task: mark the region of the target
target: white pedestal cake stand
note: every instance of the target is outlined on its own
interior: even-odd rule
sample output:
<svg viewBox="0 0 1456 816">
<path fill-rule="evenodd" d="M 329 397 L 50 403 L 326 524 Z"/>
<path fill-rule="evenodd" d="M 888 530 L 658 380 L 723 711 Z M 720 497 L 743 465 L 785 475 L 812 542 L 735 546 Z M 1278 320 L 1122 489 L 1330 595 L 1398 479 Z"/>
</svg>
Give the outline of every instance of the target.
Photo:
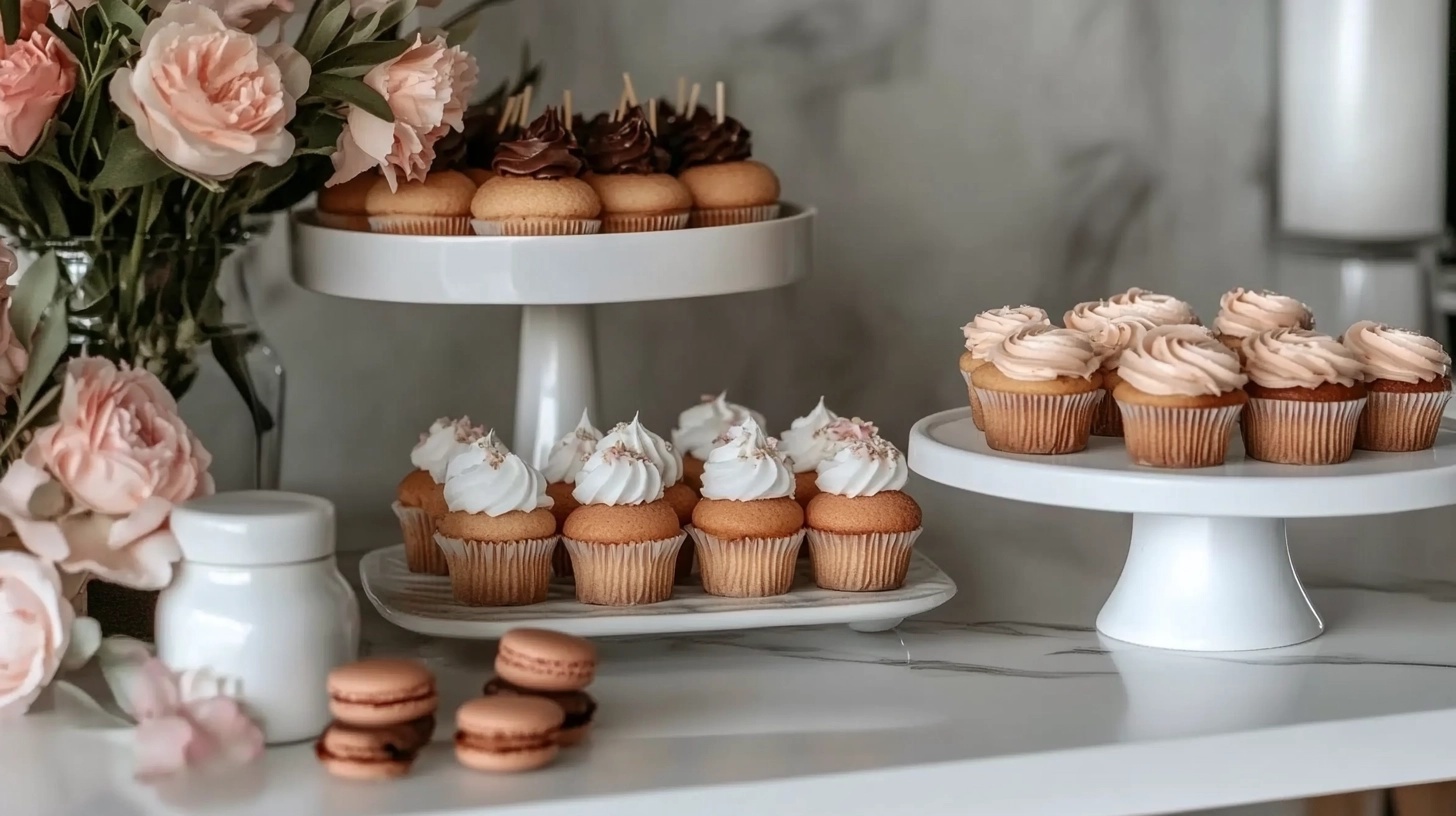
<svg viewBox="0 0 1456 816">
<path fill-rule="evenodd" d="M 523 306 L 513 450 L 540 466 L 553 443 L 575 426 L 583 408 L 595 409 L 595 362 L 590 305 L 663 300 L 759 291 L 788 285 L 804 277 L 812 266 L 814 209 L 785 204 L 780 219 L 755 224 L 646 233 L 553 237 L 413 237 L 342 231 L 319 226 L 308 211 L 295 215 L 293 276 L 301 286 L 321 293 L 357 299 L 400 303 Z"/>
<path fill-rule="evenodd" d="M 1246 459 L 1236 434 L 1224 466 L 1192 470 L 1165 470 L 1133 466 L 1120 439 L 1094 437 L 1086 452 L 1059 456 L 1014 455 L 992 451 L 971 421 L 969 409 L 956 409 L 925 417 L 912 428 L 907 459 L 912 469 L 928 478 L 967 491 L 1039 504 L 1133 514 L 1132 544 L 1121 577 L 1097 619 L 1097 630 L 1114 639 L 1151 647 L 1198 651 L 1232 651 L 1270 648 L 1303 642 L 1319 635 L 1324 627 L 1295 574 L 1286 543 L 1285 519 L 1385 514 L 1456 504 L 1456 431 L 1447 419 L 1433 450 L 1403 454 L 1358 452 L 1342 465 L 1314 467 L 1283 466 Z"/>
</svg>

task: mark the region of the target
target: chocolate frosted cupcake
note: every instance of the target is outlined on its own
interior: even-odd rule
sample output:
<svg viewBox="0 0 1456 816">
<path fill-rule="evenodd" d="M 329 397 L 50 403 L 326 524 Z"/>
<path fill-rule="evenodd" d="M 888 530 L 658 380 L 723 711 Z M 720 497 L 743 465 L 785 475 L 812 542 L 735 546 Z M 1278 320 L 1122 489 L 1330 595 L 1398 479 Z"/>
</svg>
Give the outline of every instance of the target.
<svg viewBox="0 0 1456 816">
<path fill-rule="evenodd" d="M 601 202 L 591 186 L 579 178 L 586 166 L 581 148 L 572 134 L 565 129 L 555 108 L 549 108 L 526 129 L 519 140 L 501 143 L 491 164 L 495 176 L 480 186 L 471 203 L 474 230 L 481 235 L 563 235 L 596 233 L 600 228 Z"/>
<path fill-rule="evenodd" d="M 1242 389 L 1248 379 L 1242 372 L 1236 355 L 1198 326 L 1172 325 L 1149 329 L 1121 353 L 1118 368 L 1119 382 L 1111 396 L 1122 415 L 1128 455 L 1136 465 L 1170 468 L 1196 468 L 1223 464 L 1232 429 L 1248 397 Z"/>
<path fill-rule="evenodd" d="M 702 118 L 694 116 L 684 127 L 678 152 L 680 167 L 679 178 L 691 193 L 694 204 L 690 225 L 698 227 L 733 225 L 773 219 L 778 216 L 780 185 L 776 174 L 764 164 L 751 160 L 751 133 L 736 119 L 726 116 L 721 123 L 711 117 Z"/>
<path fill-rule="evenodd" d="M 655 138 L 640 107 L 632 106 L 621 120 L 595 128 L 586 144 L 586 158 L 592 173 L 586 178 L 602 202 L 602 232 L 633 232 L 678 229 L 686 226 L 694 200 L 683 183 L 665 172 L 669 163 L 667 153 L 657 146 Z"/>
<path fill-rule="evenodd" d="M 1009 334 L 1028 325 L 1051 325 L 1047 313 L 1041 308 L 1023 305 L 1016 307 L 1007 306 L 982 312 L 962 328 L 966 349 L 959 358 L 959 368 L 967 387 L 973 422 L 978 430 L 985 430 L 981 404 L 971 381 L 972 373 L 986 363 L 989 351 Z"/>
<path fill-rule="evenodd" d="M 1251 380 L 1245 388 L 1250 398 L 1241 423 L 1247 456 L 1258 460 L 1295 465 L 1322 465 L 1344 463 L 1352 454 L 1359 418 L 1366 403 L 1367 388 L 1364 382 L 1364 367 L 1351 351 L 1332 337 L 1301 329 L 1277 329 L 1248 337 L 1242 347 L 1246 373 Z"/>
<path fill-rule="evenodd" d="M 1359 321 L 1347 330 L 1342 340 L 1364 367 L 1364 379 L 1368 389 L 1368 401 L 1360 417 L 1355 446 L 1363 450 L 1404 452 L 1428 449 L 1434 445 L 1444 408 L 1451 396 L 1450 357 L 1440 343 L 1431 338 L 1412 331 L 1394 328 L 1369 321 Z"/>
<path fill-rule="evenodd" d="M 1293 298 L 1265 290 L 1258 291 L 1236 288 L 1220 297 L 1220 310 L 1212 325 L 1218 340 L 1237 353 L 1241 353 L 1243 341 L 1253 335 L 1279 328 L 1311 329 L 1315 327 L 1314 317 L 1308 306 Z"/>
</svg>

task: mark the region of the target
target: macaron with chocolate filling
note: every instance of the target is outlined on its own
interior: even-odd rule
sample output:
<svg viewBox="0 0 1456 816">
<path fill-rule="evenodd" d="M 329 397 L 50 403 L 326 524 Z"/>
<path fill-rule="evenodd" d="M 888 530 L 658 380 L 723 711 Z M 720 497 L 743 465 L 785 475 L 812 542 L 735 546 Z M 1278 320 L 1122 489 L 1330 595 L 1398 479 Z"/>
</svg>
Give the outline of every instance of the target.
<svg viewBox="0 0 1456 816">
<path fill-rule="evenodd" d="M 336 722 L 329 725 L 315 745 L 315 754 L 328 772 L 339 777 L 360 780 L 381 780 L 401 777 L 408 773 L 420 751 L 430 742 L 435 726 L 433 714 L 400 724 L 368 727 Z"/>
<path fill-rule="evenodd" d="M 596 648 L 589 640 L 551 630 L 527 628 L 509 630 L 501 637 L 494 666 L 497 674 L 509 682 L 525 687 L 547 691 L 568 691 L 584 689 L 593 681 L 597 664 Z"/>
<path fill-rule="evenodd" d="M 411 722 L 434 714 L 438 703 L 434 675 L 422 665 L 414 661 L 399 659 L 370 659 L 338 666 L 330 672 L 327 681 L 330 711 L 337 720 L 351 725 L 367 727 L 396 725 Z"/>
<path fill-rule="evenodd" d="M 496 695 L 469 700 L 458 709 L 456 718 L 455 751 L 457 760 L 468 769 L 490 772 L 516 772 L 532 770 L 545 766 L 555 759 L 559 751 L 559 734 L 566 715 L 559 705 L 540 697 Z"/>
<path fill-rule="evenodd" d="M 560 707 L 565 715 L 558 733 L 557 742 L 561 747 L 570 747 L 581 743 L 589 734 L 597 707 L 596 701 L 586 691 L 543 691 L 514 684 L 496 676 L 486 683 L 482 693 L 487 697 L 497 695 L 538 697 L 551 701 Z"/>
</svg>

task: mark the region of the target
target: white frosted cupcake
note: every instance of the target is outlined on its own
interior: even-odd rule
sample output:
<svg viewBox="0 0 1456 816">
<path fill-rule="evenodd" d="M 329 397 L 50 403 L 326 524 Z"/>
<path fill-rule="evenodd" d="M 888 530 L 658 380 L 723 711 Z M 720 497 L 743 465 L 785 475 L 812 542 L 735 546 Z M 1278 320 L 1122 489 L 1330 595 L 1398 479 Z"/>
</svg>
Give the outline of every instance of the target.
<svg viewBox="0 0 1456 816">
<path fill-rule="evenodd" d="M 469 418 L 452 419 L 445 417 L 436 420 L 413 448 L 410 459 L 414 469 L 398 484 L 396 501 L 392 505 L 403 534 L 407 567 L 411 572 L 446 576 L 448 569 L 447 562 L 434 540 L 434 519 L 448 512 L 443 485 L 449 460 L 485 434 L 484 428 L 471 425 Z"/>
<path fill-rule="evenodd" d="M 1009 334 L 1028 325 L 1051 325 L 1046 311 L 1037 307 L 1023 305 L 1016 307 L 1007 306 L 979 313 L 971 322 L 962 327 L 966 350 L 960 356 L 958 366 L 967 387 L 973 422 L 978 429 L 984 430 L 981 405 L 975 390 L 971 385 L 971 377 L 975 370 L 985 364 L 989 351 Z"/>
<path fill-rule="evenodd" d="M 557 543 L 556 522 L 549 509 L 553 502 L 546 492 L 546 481 L 541 473 L 504 448 L 492 432 L 451 459 L 445 481 L 445 499 L 450 511 L 436 520 L 436 541 L 447 558 L 453 595 L 461 603 L 480 606 L 521 605 L 545 601 L 549 584 L 551 553 Z"/>
<path fill-rule="evenodd" d="M 1428 449 L 1434 445 L 1445 405 L 1451 397 L 1450 356 L 1438 341 L 1416 332 L 1395 328 L 1369 321 L 1360 321 L 1351 326 L 1343 336 L 1343 343 L 1364 366 L 1364 378 L 1368 391 L 1368 400 L 1357 427 L 1356 448 L 1375 451 L 1405 452 Z"/>
<path fill-rule="evenodd" d="M 662 473 L 663 499 L 674 509 L 681 527 L 686 527 L 691 523 L 692 513 L 699 499 L 699 493 L 683 480 L 683 457 L 673 445 L 641 424 L 639 413 L 631 422 L 618 424 L 598 444 L 599 449 L 620 445 L 647 458 Z M 692 574 L 693 562 L 692 541 L 686 540 L 680 549 L 677 558 L 676 575 L 678 579 L 686 579 Z"/>
<path fill-rule="evenodd" d="M 1121 381 L 1113 392 L 1114 404 L 1123 414 L 1127 453 L 1135 464 L 1162 468 L 1198 468 L 1223 464 L 1233 426 L 1248 397 L 1242 389 L 1249 379 L 1241 372 L 1238 357 L 1199 326 L 1171 325 L 1152 329 L 1121 354 L 1118 371 Z"/>
<path fill-rule="evenodd" d="M 706 593 L 734 597 L 763 597 L 783 594 L 792 587 L 798 551 L 803 539 L 804 510 L 794 499 L 794 476 L 773 439 L 750 417 L 729 429 L 722 444 L 712 450 L 705 465 L 701 500 L 694 510 L 690 532 L 695 542 Z"/>
<path fill-rule="evenodd" d="M 1146 318 L 1138 315 L 1123 315 L 1111 318 L 1098 318 L 1083 322 L 1091 328 L 1082 329 L 1088 336 L 1101 359 L 1099 371 L 1101 375 L 1104 395 L 1098 406 L 1091 433 L 1098 436 L 1123 437 L 1123 423 L 1121 414 L 1111 394 L 1122 381 L 1118 371 L 1118 364 L 1124 352 L 1139 341 L 1155 324 Z"/>
<path fill-rule="evenodd" d="M 982 366 L 973 373 L 972 382 L 982 406 L 986 443 L 991 449 L 1011 453 L 1036 454 L 1066 454 L 1086 449 L 1098 404 L 1103 397 L 1100 356 L 1085 332 L 1037 325 L 1014 332 L 993 348 L 988 355 L 989 365 Z"/>
<path fill-rule="evenodd" d="M 1258 291 L 1236 288 L 1225 293 L 1220 299 L 1220 310 L 1212 325 L 1219 341 L 1239 355 L 1245 339 L 1261 333 L 1279 328 L 1312 329 L 1316 326 L 1310 307 L 1294 298 L 1265 290 Z"/>
<path fill-rule="evenodd" d="M 794 498 L 804 507 L 818 491 L 815 483 L 819 463 L 830 454 L 838 441 L 829 436 L 827 429 L 840 416 L 827 408 L 822 396 L 810 414 L 794 419 L 790 428 L 781 434 L 779 447 L 795 474 Z"/>
<path fill-rule="evenodd" d="M 1360 415 L 1366 403 L 1367 388 L 1364 382 L 1364 367 L 1351 351 L 1332 337 L 1300 329 L 1278 329 L 1247 337 L 1242 347 L 1245 372 L 1251 381 L 1245 386 L 1250 398 L 1241 426 L 1247 455 L 1257 460 L 1296 465 L 1338 464 L 1351 458 Z"/>
<path fill-rule="evenodd" d="M 683 455 L 684 479 L 687 484 L 696 490 L 700 489 L 704 462 L 718 440 L 732 426 L 751 416 L 762 426 L 767 424 L 762 414 L 745 407 L 727 401 L 725 392 L 716 396 L 704 395 L 699 403 L 680 413 L 677 426 L 672 433 L 672 445 Z"/>
<path fill-rule="evenodd" d="M 572 494 L 577 475 L 603 436 L 592 424 L 588 412 L 585 408 L 577 426 L 555 444 L 549 453 L 542 472 L 547 482 L 547 493 L 553 499 L 552 512 L 556 519 L 559 530 L 571 512 L 579 505 Z M 557 547 L 553 556 L 553 570 L 557 576 L 568 577 L 572 574 L 570 558 L 563 547 Z"/>
</svg>

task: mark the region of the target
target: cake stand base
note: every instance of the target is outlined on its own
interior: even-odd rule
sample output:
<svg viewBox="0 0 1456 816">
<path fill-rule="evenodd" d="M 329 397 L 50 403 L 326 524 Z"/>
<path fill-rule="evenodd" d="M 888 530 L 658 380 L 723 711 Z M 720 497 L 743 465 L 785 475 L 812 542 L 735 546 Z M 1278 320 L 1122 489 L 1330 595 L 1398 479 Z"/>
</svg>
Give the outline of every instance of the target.
<svg viewBox="0 0 1456 816">
<path fill-rule="evenodd" d="M 1097 630 L 1111 638 L 1143 646 L 1190 651 L 1239 651 L 1272 648 L 1305 642 L 1323 633 L 1323 624 L 1298 580 L 1288 552 L 1285 520 L 1272 518 L 1206 517 L 1138 513 L 1134 515 L 1131 547 L 1118 583 L 1097 618 Z"/>
<path fill-rule="evenodd" d="M 576 426 L 583 409 L 590 410 L 596 423 L 602 421 L 596 410 L 595 362 L 591 305 L 534 306 L 523 307 L 520 335 L 518 379 L 516 394 L 514 451 L 536 467 L 543 467 L 552 445 Z"/>
</svg>

